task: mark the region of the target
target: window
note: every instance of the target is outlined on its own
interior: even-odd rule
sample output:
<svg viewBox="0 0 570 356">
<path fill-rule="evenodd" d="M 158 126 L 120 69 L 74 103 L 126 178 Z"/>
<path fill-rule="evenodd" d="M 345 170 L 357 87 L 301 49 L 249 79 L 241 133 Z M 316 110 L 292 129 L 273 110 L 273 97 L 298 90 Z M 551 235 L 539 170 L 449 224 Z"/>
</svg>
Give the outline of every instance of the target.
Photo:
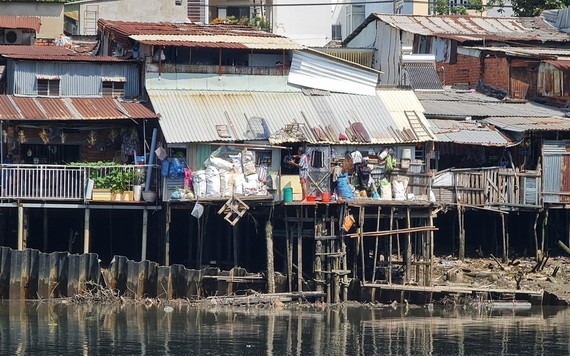
<svg viewBox="0 0 570 356">
<path fill-rule="evenodd" d="M 349 32 L 352 32 L 365 21 L 365 6 L 363 5 L 350 5 L 350 6 L 347 12 L 347 24 L 349 27 Z"/>
<path fill-rule="evenodd" d="M 182 4 L 182 0 L 175 0 L 175 5 L 177 6 L 181 6 Z"/>
<path fill-rule="evenodd" d="M 59 96 L 60 94 L 60 79 L 46 79 L 38 78 L 37 81 L 37 87 L 38 95 L 41 96 Z"/>
<path fill-rule="evenodd" d="M 332 27 L 332 40 L 342 40 L 341 24 L 333 24 Z"/>
<path fill-rule="evenodd" d="M 103 81 L 102 84 L 102 96 L 120 97 L 124 96 L 124 93 L 125 83 L 121 81 Z"/>
</svg>

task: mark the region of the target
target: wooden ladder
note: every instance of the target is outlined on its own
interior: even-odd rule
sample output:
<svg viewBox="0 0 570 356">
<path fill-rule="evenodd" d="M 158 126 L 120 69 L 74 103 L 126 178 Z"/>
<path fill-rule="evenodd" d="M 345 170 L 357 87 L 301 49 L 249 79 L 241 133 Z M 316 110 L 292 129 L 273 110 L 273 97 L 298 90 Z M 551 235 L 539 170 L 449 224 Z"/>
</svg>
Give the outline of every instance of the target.
<svg viewBox="0 0 570 356">
<path fill-rule="evenodd" d="M 425 126 L 421 121 L 419 116 L 417 115 L 416 111 L 404 111 L 409 123 L 412 130 L 416 136 L 419 141 L 433 140 L 433 137 Z"/>
</svg>

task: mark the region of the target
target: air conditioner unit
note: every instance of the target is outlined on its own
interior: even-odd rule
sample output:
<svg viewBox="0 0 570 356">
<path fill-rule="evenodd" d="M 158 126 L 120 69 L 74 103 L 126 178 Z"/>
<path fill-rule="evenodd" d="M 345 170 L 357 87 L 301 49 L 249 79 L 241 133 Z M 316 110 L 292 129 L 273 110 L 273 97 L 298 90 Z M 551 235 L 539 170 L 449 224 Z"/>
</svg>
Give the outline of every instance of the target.
<svg viewBox="0 0 570 356">
<path fill-rule="evenodd" d="M 22 31 L 18 29 L 8 29 L 10 30 L 5 30 L 4 35 L 4 44 L 9 44 L 7 45 L 14 44 L 22 44 Z"/>
</svg>

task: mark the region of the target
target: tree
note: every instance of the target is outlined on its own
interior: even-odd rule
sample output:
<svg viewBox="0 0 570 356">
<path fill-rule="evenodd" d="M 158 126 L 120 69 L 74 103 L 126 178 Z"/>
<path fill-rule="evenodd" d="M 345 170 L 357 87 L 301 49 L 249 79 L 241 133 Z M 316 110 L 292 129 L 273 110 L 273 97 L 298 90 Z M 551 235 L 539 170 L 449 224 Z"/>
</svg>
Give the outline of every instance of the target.
<svg viewBox="0 0 570 356">
<path fill-rule="evenodd" d="M 552 9 L 558 9 L 565 8 L 570 6 L 570 0 L 511 0 L 513 10 L 516 16 L 528 17 L 531 16 L 538 16 L 543 10 Z"/>
</svg>

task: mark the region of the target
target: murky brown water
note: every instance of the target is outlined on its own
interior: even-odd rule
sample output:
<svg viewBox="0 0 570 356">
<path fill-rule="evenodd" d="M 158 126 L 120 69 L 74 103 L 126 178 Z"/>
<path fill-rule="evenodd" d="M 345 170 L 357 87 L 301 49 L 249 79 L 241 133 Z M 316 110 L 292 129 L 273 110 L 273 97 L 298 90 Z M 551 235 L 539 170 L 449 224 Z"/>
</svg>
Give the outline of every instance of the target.
<svg viewBox="0 0 570 356">
<path fill-rule="evenodd" d="M 43 302 L 0 301 L 0 355 L 191 355 L 444 355 L 570 355 L 570 309 L 534 309 L 523 312 L 504 311 L 498 314 L 487 311 L 416 308 L 412 309 L 398 308 L 339 307 L 327 308 L 289 307 L 282 309 L 200 307 L 192 306 L 175 307 L 172 312 L 165 311 L 164 306 L 147 308 L 141 305 L 112 306 L 99 304 L 79 305 Z"/>
</svg>

